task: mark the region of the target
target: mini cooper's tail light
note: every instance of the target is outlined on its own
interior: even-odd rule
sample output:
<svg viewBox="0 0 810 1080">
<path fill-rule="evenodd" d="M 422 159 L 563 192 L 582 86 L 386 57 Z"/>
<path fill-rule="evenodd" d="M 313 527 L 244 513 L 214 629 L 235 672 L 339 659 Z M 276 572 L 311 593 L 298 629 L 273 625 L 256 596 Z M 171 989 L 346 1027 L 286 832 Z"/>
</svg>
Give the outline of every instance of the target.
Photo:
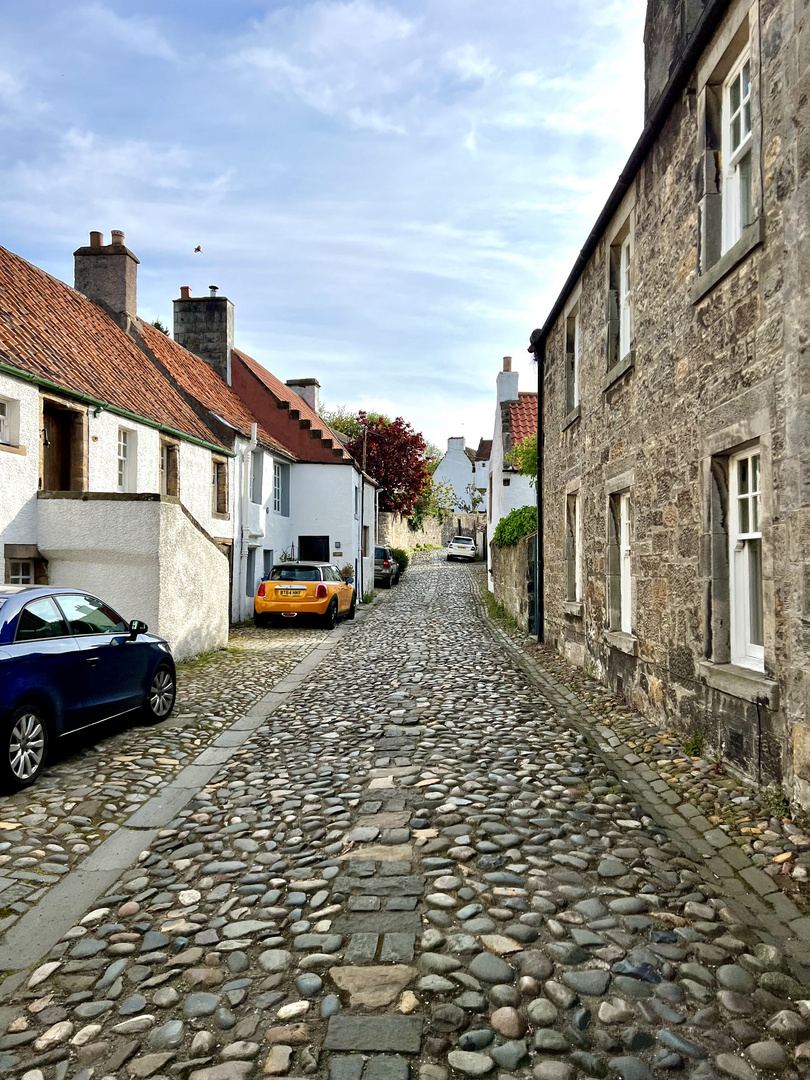
<svg viewBox="0 0 810 1080">
<path fill-rule="evenodd" d="M 322 599 L 327 597 L 327 590 L 326 585 L 321 583 L 317 585 L 316 592 L 316 599 Z"/>
<path fill-rule="evenodd" d="M 383 567 L 387 569 L 388 568 L 390 568 L 391 562 L 390 564 L 390 560 L 386 559 L 383 562 Z"/>
<path fill-rule="evenodd" d="M 262 582 L 259 587 L 257 594 L 257 597 L 262 598 L 266 597 L 266 583 Z"/>
</svg>

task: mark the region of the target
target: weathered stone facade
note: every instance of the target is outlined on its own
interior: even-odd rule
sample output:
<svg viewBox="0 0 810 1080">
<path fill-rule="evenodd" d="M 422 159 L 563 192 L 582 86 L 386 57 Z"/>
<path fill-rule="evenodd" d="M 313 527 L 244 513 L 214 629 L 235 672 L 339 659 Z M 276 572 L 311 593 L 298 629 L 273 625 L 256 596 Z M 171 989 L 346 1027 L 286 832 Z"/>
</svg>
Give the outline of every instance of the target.
<svg viewBox="0 0 810 1080">
<path fill-rule="evenodd" d="M 679 729 L 700 729 L 728 759 L 757 782 L 786 782 L 800 802 L 810 803 L 810 261 L 810 5 L 799 0 L 704 4 L 698 48 L 676 50 L 680 75 L 657 62 L 654 24 L 668 5 L 676 15 L 682 4 L 658 2 L 647 27 L 648 103 L 661 101 L 661 82 L 680 77 L 663 116 L 650 118 L 623 185 L 601 220 L 603 226 L 532 345 L 541 362 L 544 429 L 545 637 L 570 659 L 590 667 L 643 712 Z M 712 134 L 712 113 L 738 56 L 750 56 L 750 192 L 739 238 L 721 253 L 718 239 L 721 174 L 728 162 Z M 730 539 L 739 454 L 751 451 L 761 471 L 761 630 L 751 663 L 734 663 L 734 610 L 746 542 Z M 687 5 L 686 45 L 695 44 L 693 5 Z M 627 326 L 620 326 L 622 287 L 627 300 Z M 578 378 L 576 405 L 572 404 L 571 379 Z"/>
<path fill-rule="evenodd" d="M 402 515 L 385 512 L 380 512 L 378 516 L 378 540 L 380 544 L 413 551 L 418 545 L 439 547 L 448 544 L 451 538 L 456 534 L 468 535 L 475 538 L 479 554 L 482 554 L 486 529 L 486 516 L 482 513 L 459 512 L 444 521 L 434 517 L 425 517 L 419 529 L 415 530 L 411 526 L 408 519 Z"/>
<path fill-rule="evenodd" d="M 536 533 L 520 539 L 516 544 L 502 547 L 491 544 L 490 549 L 491 570 L 494 598 L 515 621 L 520 629 L 527 633 L 532 632 L 534 620 L 534 599 L 535 577 L 534 569 L 536 540 Z"/>
</svg>

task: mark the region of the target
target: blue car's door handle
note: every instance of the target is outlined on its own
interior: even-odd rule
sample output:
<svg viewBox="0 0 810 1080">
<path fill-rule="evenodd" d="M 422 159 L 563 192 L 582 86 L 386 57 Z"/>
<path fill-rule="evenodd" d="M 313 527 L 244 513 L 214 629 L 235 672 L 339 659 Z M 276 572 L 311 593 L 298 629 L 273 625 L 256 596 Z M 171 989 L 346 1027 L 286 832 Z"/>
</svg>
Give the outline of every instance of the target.
<svg viewBox="0 0 810 1080">
<path fill-rule="evenodd" d="M 94 666 L 98 664 L 99 658 L 97 656 L 93 657 L 86 658 L 86 663 L 90 665 L 90 666 Z"/>
</svg>

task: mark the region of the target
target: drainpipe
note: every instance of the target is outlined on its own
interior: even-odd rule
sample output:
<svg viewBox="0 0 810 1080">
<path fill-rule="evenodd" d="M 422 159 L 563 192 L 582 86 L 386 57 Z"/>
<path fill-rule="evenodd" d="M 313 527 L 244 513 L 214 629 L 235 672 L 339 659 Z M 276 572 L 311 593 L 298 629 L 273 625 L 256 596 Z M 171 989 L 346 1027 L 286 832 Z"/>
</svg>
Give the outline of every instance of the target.
<svg viewBox="0 0 810 1080">
<path fill-rule="evenodd" d="M 250 442 L 241 452 L 242 477 L 240 562 L 238 578 L 240 593 L 237 609 L 241 614 L 246 595 L 249 536 L 248 512 L 250 495 L 251 456 L 257 445 L 257 423 L 252 423 L 251 428 Z"/>
<path fill-rule="evenodd" d="M 537 510 L 537 529 L 535 563 L 535 627 L 538 643 L 544 642 L 544 499 L 543 495 L 544 453 L 544 411 L 543 404 L 544 382 L 545 338 L 540 330 L 536 330 L 531 333 L 529 352 L 533 354 L 538 367 L 538 405 L 537 428 L 537 477 L 536 488 Z"/>
</svg>

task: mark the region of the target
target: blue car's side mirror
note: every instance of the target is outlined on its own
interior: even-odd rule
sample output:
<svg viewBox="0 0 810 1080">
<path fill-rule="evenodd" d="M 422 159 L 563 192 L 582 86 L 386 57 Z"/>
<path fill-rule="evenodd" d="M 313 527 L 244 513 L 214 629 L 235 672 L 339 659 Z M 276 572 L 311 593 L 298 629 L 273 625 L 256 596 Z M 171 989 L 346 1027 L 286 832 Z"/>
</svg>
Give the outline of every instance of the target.
<svg viewBox="0 0 810 1080">
<path fill-rule="evenodd" d="M 135 640 L 138 634 L 144 634 L 148 632 L 148 626 L 145 622 L 138 620 L 132 620 L 129 625 L 130 635 L 130 640 Z"/>
</svg>

